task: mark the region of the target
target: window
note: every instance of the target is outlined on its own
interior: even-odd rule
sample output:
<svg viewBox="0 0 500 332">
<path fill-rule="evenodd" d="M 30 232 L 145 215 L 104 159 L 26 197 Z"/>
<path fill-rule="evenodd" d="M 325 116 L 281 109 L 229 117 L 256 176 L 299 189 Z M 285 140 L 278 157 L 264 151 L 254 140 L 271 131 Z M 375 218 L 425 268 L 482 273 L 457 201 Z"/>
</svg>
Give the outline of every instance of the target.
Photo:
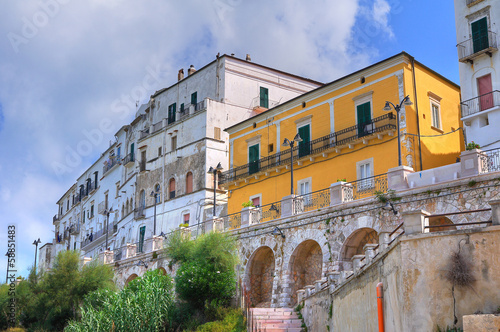
<svg viewBox="0 0 500 332">
<path fill-rule="evenodd" d="M 261 198 L 262 197 L 259 196 L 251 198 L 251 200 L 252 204 L 256 207 L 260 207 L 261 205 Z"/>
<path fill-rule="evenodd" d="M 184 103 L 183 102 L 180 106 L 180 113 L 184 113 L 185 109 Z"/>
<path fill-rule="evenodd" d="M 221 139 L 221 129 L 218 127 L 214 127 L 214 139 L 219 140 Z"/>
<path fill-rule="evenodd" d="M 69 209 L 69 198 L 67 201 L 67 212 Z"/>
<path fill-rule="evenodd" d="M 161 197 L 161 189 L 159 184 L 156 184 L 154 190 L 155 194 L 156 192 L 156 197 L 155 202 L 156 204 L 160 203 Z"/>
<path fill-rule="evenodd" d="M 159 147 L 158 150 L 158 156 L 159 158 L 162 154 L 162 147 Z"/>
<path fill-rule="evenodd" d="M 265 108 L 269 108 L 269 94 L 268 89 L 264 87 L 260 87 L 260 106 Z"/>
<path fill-rule="evenodd" d="M 259 171 L 259 144 L 255 144 L 257 145 L 253 145 L 248 148 L 249 168 L 249 174 L 251 174 L 255 173 Z"/>
<path fill-rule="evenodd" d="M 144 209 L 145 205 L 146 207 L 145 200 L 145 190 L 141 190 L 140 195 L 140 200 L 139 207 L 140 209 Z"/>
<path fill-rule="evenodd" d="M 365 160 L 356 163 L 358 185 L 358 191 L 373 188 L 373 158 L 372 158 Z"/>
<path fill-rule="evenodd" d="M 479 100 L 480 105 L 480 110 L 482 111 L 493 107 L 494 105 L 492 90 L 492 83 L 491 74 L 490 74 L 477 78 L 478 93 L 480 97 Z"/>
<path fill-rule="evenodd" d="M 190 214 L 188 213 L 186 214 L 184 214 L 183 217 L 183 222 L 184 224 L 188 224 L 189 226 L 190 218 Z"/>
<path fill-rule="evenodd" d="M 489 47 L 488 34 L 488 24 L 487 17 L 483 17 L 483 18 L 471 23 L 471 29 L 473 42 L 473 46 L 474 54 Z"/>
<path fill-rule="evenodd" d="M 146 226 L 141 226 L 139 230 L 139 239 L 138 252 L 142 253 L 144 250 L 144 246 L 145 232 Z"/>
<path fill-rule="evenodd" d="M 92 203 L 90 210 L 90 218 L 93 218 L 94 216 L 94 206 Z"/>
<path fill-rule="evenodd" d="M 135 149 L 134 151 L 135 144 L 133 143 L 131 143 L 130 148 L 130 157 L 131 155 L 130 161 L 134 161 L 134 155 Z"/>
<path fill-rule="evenodd" d="M 191 104 L 194 106 L 196 106 L 197 102 L 197 92 L 195 92 L 191 94 Z"/>
<path fill-rule="evenodd" d="M 175 122 L 176 118 L 176 103 L 172 103 L 168 108 L 168 124 Z"/>
<path fill-rule="evenodd" d="M 85 209 L 82 214 L 82 223 L 85 224 L 85 219 L 86 217 L 85 213 Z"/>
<path fill-rule="evenodd" d="M 171 139 L 171 151 L 175 151 L 177 148 L 177 136 L 172 136 Z"/>
<path fill-rule="evenodd" d="M 121 147 L 118 147 L 117 150 L 117 157 L 119 160 L 121 153 Z"/>
<path fill-rule="evenodd" d="M 120 182 L 117 182 L 116 185 L 116 191 L 115 198 L 118 198 L 119 194 L 120 184 Z"/>
<path fill-rule="evenodd" d="M 171 199 L 175 198 L 175 180 L 173 177 L 171 180 L 170 178 L 169 185 L 169 199 Z"/>
<path fill-rule="evenodd" d="M 273 144 L 269 144 L 268 147 L 268 153 L 270 153 L 274 152 L 274 145 Z"/>
<path fill-rule="evenodd" d="M 140 167 L 140 171 L 146 171 L 146 150 L 142 151 L 141 152 L 141 156 Z"/>
<path fill-rule="evenodd" d="M 431 102 L 432 111 L 431 109 L 432 115 L 432 126 L 436 128 L 441 129 L 440 118 L 440 107 L 438 104 L 432 103 Z"/>
<path fill-rule="evenodd" d="M 306 205 L 310 205 L 312 202 L 311 195 L 309 195 L 311 192 L 311 186 L 312 178 L 311 177 L 297 181 L 298 190 L 298 194 L 303 197 L 304 203 Z"/>
<path fill-rule="evenodd" d="M 193 174 L 190 172 L 188 172 L 186 176 L 186 193 L 190 193 L 193 192 Z"/>
<path fill-rule="evenodd" d="M 356 123 L 358 127 L 358 137 L 362 137 L 368 135 L 374 131 L 374 125 L 372 122 L 372 116 L 371 107 L 372 101 L 373 91 L 369 91 L 358 95 L 353 98 L 355 109 Z"/>
<path fill-rule="evenodd" d="M 299 157 L 302 157 L 310 154 L 311 149 L 310 138 L 310 124 L 303 126 L 298 129 L 298 133 L 300 136 L 302 140 L 298 145 L 299 145 Z"/>
</svg>

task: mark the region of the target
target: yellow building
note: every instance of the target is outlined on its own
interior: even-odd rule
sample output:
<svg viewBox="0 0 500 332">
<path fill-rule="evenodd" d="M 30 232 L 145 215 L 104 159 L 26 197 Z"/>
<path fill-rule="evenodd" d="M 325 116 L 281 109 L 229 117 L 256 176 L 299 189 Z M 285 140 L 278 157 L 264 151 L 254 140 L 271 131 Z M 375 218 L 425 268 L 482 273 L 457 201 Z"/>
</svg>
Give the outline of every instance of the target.
<svg viewBox="0 0 500 332">
<path fill-rule="evenodd" d="M 221 174 L 220 183 L 228 192 L 228 214 L 239 213 L 243 208 L 242 204 L 250 201 L 256 206 L 267 206 L 267 214 L 259 217 L 259 221 L 277 218 L 279 209 L 270 203 L 278 202 L 291 193 L 291 147 L 282 145 L 285 139 L 292 141 L 298 133 L 302 141 L 295 143 L 293 150 L 293 180 L 294 194 L 302 195 L 321 190 L 340 180 L 353 183 L 360 194 L 367 188 L 385 190 L 384 185 L 377 175 L 386 173 L 388 169 L 398 166 L 397 111 L 383 111 L 387 100 L 398 106 L 408 95 L 413 105 L 402 105 L 399 113 L 402 165 L 409 166 L 418 171 L 456 162 L 464 146 L 460 118 L 460 87 L 415 60 L 408 54 L 404 52 L 353 73 L 263 112 L 245 121 L 226 129 L 230 136 L 230 169 Z"/>
</svg>

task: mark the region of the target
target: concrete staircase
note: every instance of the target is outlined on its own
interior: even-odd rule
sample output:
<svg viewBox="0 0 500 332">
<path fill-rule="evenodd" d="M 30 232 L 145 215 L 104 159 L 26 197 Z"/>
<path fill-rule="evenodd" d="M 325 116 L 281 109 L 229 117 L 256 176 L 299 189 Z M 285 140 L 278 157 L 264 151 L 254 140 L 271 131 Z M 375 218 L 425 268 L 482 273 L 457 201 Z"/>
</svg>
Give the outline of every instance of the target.
<svg viewBox="0 0 500 332">
<path fill-rule="evenodd" d="M 251 308 L 253 323 L 253 332 L 302 332 L 302 322 L 292 308 Z"/>
</svg>

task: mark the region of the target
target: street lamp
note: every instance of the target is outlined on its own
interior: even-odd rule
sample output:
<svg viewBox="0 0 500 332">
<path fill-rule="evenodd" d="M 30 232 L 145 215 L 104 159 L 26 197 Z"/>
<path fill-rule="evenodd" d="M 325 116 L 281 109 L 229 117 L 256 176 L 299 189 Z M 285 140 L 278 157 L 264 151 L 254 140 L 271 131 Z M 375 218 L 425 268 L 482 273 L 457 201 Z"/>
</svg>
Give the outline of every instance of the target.
<svg viewBox="0 0 500 332">
<path fill-rule="evenodd" d="M 8 283 L 8 278 L 9 268 L 9 264 L 10 252 L 7 252 L 5 256 L 7 256 L 7 262 L 6 277 L 6 283 Z"/>
<path fill-rule="evenodd" d="M 106 215 L 106 233 L 105 250 L 108 250 L 108 242 L 109 224 L 109 217 L 110 213 L 114 213 L 116 211 L 114 211 L 111 206 L 108 210 L 108 208 L 103 211 L 103 214 Z"/>
<path fill-rule="evenodd" d="M 397 121 L 398 141 L 398 166 L 402 165 L 401 156 L 401 152 L 400 131 L 400 126 L 399 113 L 401 109 L 402 106 L 408 106 L 413 105 L 409 97 L 409 95 L 407 95 L 400 103 L 399 105 L 395 105 L 387 100 L 383 110 L 388 112 L 392 110 L 393 107 L 397 114 Z"/>
<path fill-rule="evenodd" d="M 35 264 L 34 266 L 35 276 L 37 272 L 36 265 L 37 267 L 37 252 L 38 244 L 42 243 L 41 242 L 39 237 L 38 240 L 34 240 L 33 245 L 35 245 L 36 246 L 35 251 Z"/>
<path fill-rule="evenodd" d="M 290 139 L 285 138 L 283 144 L 281 145 L 285 146 L 283 147 L 290 146 L 291 156 L 291 195 L 294 195 L 294 190 L 293 171 L 293 148 L 295 144 L 295 142 L 299 143 L 303 141 L 302 140 L 299 134 L 297 133 L 292 141 L 288 140 Z"/>
<path fill-rule="evenodd" d="M 160 188 L 155 188 L 155 191 L 152 191 L 150 195 L 152 197 L 154 197 L 154 228 L 153 237 L 156 233 L 156 213 L 157 197 L 160 196 L 159 189 Z"/>
<path fill-rule="evenodd" d="M 224 169 L 222 168 L 220 161 L 214 169 L 211 165 L 207 173 L 209 174 L 213 174 L 214 180 L 214 194 L 213 213 L 213 217 L 215 220 L 216 212 L 216 188 L 217 174 L 221 172 Z"/>
</svg>

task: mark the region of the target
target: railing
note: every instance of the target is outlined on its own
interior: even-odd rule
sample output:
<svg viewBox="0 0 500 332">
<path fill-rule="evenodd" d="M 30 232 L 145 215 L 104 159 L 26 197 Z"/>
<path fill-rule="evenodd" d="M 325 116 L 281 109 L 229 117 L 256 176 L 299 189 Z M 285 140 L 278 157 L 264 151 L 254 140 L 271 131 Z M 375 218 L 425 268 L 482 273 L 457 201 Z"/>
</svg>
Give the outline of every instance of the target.
<svg viewBox="0 0 500 332">
<path fill-rule="evenodd" d="M 139 139 L 142 139 L 148 136 L 149 134 L 149 128 L 146 128 L 146 129 L 139 131 L 140 135 Z"/>
<path fill-rule="evenodd" d="M 500 171 L 500 148 L 496 148 L 498 149 L 487 150 L 483 151 L 480 154 L 481 168 L 482 173 L 493 172 Z"/>
<path fill-rule="evenodd" d="M 496 90 L 486 94 L 461 102 L 461 109 L 462 117 L 465 117 L 500 105 L 500 91 Z"/>
<path fill-rule="evenodd" d="M 76 235 L 80 233 L 80 225 L 79 223 L 77 224 L 71 224 L 69 228 L 69 231 L 70 235 Z"/>
<path fill-rule="evenodd" d="M 140 172 L 145 172 L 146 170 L 146 160 L 142 159 L 139 163 Z"/>
<path fill-rule="evenodd" d="M 255 97 L 252 101 L 252 108 L 262 107 L 264 107 L 260 105 L 260 95 L 259 97 Z M 278 106 L 281 103 L 278 101 L 268 100 L 268 109 Z"/>
<path fill-rule="evenodd" d="M 487 33 L 477 37 L 469 39 L 461 43 L 457 44 L 457 46 L 459 61 L 464 62 L 469 61 L 479 55 L 485 53 L 492 52 L 493 50 L 497 50 L 497 46 L 496 33 L 489 31 Z"/>
<path fill-rule="evenodd" d="M 466 0 L 466 5 L 469 6 L 477 2 L 483 1 L 481 0 Z"/>
<path fill-rule="evenodd" d="M 153 128 L 152 133 L 154 133 L 158 131 L 162 128 L 163 121 L 159 121 L 159 122 L 153 125 Z"/>
<path fill-rule="evenodd" d="M 294 210 L 296 213 L 305 212 L 316 210 L 326 207 L 330 206 L 330 188 L 326 188 L 321 190 L 303 195 L 298 196 L 294 198 L 294 206 L 295 204 Z"/>
<path fill-rule="evenodd" d="M 130 154 L 126 155 L 122 160 L 122 164 L 124 165 L 127 165 L 129 163 L 133 163 L 135 162 L 135 158 L 134 154 Z"/>
<path fill-rule="evenodd" d="M 98 208 L 98 212 L 99 214 L 103 214 L 106 209 L 107 209 L 107 201 L 103 201 L 99 203 Z"/>
<path fill-rule="evenodd" d="M 204 105 L 205 101 L 203 100 L 195 104 L 194 109 L 195 107 L 194 111 L 196 112 L 200 111 L 204 109 Z"/>
<path fill-rule="evenodd" d="M 86 234 L 85 238 L 82 242 L 82 248 L 83 248 L 98 240 L 104 236 L 106 235 L 106 225 L 104 225 L 104 228 L 100 230 L 95 233 Z M 113 233 L 114 228 L 114 224 L 108 224 L 108 237 L 112 235 Z"/>
<path fill-rule="evenodd" d="M 145 208 L 144 206 L 140 206 L 134 210 L 134 218 L 136 219 L 140 219 L 145 217 L 145 213 L 144 212 Z"/>
<path fill-rule="evenodd" d="M 355 200 L 368 197 L 374 196 L 376 192 L 386 192 L 388 188 L 387 175 L 386 173 L 347 183 L 349 184 L 342 187 L 343 193 L 347 201 Z"/>
<path fill-rule="evenodd" d="M 114 166 L 118 164 L 120 164 L 120 157 L 118 156 L 114 156 L 107 161 L 103 167 L 103 174 L 105 174 Z"/>
<path fill-rule="evenodd" d="M 53 216 L 53 223 L 54 223 L 60 220 L 62 218 L 57 214 Z"/>
<path fill-rule="evenodd" d="M 356 125 L 328 135 L 319 138 L 304 144 L 300 144 L 293 148 L 294 159 L 297 160 L 308 155 L 320 153 L 328 149 L 348 144 L 363 137 L 388 130 L 396 130 L 397 126 L 396 117 L 392 112 L 373 119 L 369 122 L 361 125 Z M 225 172 L 221 173 L 219 182 L 222 184 L 237 180 L 258 172 L 283 165 L 290 165 L 291 157 L 291 151 L 288 149 L 266 157 L 262 158 L 257 161 L 233 168 Z"/>
</svg>

